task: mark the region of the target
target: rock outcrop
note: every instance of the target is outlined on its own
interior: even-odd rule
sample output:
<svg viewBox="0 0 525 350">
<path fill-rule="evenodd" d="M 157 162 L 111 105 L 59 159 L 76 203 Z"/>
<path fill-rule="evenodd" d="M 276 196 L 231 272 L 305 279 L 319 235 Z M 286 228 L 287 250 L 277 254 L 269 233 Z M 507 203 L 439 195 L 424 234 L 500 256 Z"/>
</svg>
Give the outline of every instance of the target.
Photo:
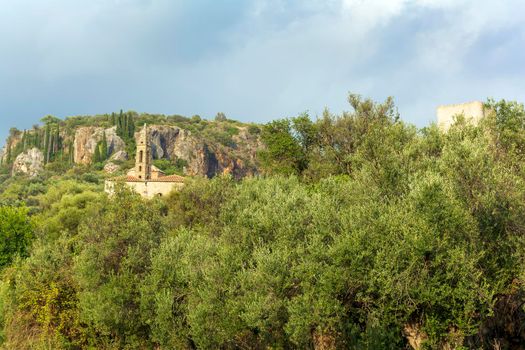
<svg viewBox="0 0 525 350">
<path fill-rule="evenodd" d="M 129 159 L 128 153 L 124 151 L 119 151 L 115 153 L 110 157 L 110 161 L 125 161 Z"/>
<path fill-rule="evenodd" d="M 111 162 L 108 162 L 103 168 L 105 172 L 110 174 L 114 173 L 119 170 L 120 170 L 120 166 L 115 164 Z"/>
<path fill-rule="evenodd" d="M 158 125 L 149 126 L 150 139 L 152 147 L 152 155 L 154 159 L 160 159 L 164 158 L 169 159 L 173 159 L 174 155 L 173 153 L 174 151 L 173 146 L 179 141 L 186 138 L 185 136 L 189 134 L 189 132 L 185 130 L 172 126 Z M 136 133 L 134 138 L 138 138 L 138 133 Z"/>
<path fill-rule="evenodd" d="M 173 126 L 160 126 L 155 125 L 148 126 L 150 134 L 150 139 L 152 143 L 153 157 L 155 159 L 165 158 L 173 161 L 182 160 L 186 163 L 185 170 L 185 174 L 191 176 L 199 175 L 203 176 L 212 177 L 221 174 L 230 174 L 238 178 L 248 175 L 252 175 L 256 173 L 255 163 L 256 153 L 261 146 L 258 140 L 250 135 L 245 128 L 240 128 L 239 133 L 232 138 L 235 145 L 231 147 L 220 145 L 215 143 L 209 144 L 193 135 L 190 131 Z"/>
<path fill-rule="evenodd" d="M 32 177 L 36 176 L 43 169 L 44 163 L 44 156 L 42 152 L 37 148 L 33 148 L 18 155 L 15 160 L 13 164 L 12 173 L 15 174 L 20 173 L 27 174 Z"/>
<path fill-rule="evenodd" d="M 238 133 L 232 137 L 232 145 L 227 146 L 216 142 L 208 142 L 203 138 L 194 135 L 189 131 L 175 126 L 161 125 L 148 126 L 152 148 L 152 155 L 154 159 L 168 159 L 174 162 L 183 161 L 185 175 L 193 176 L 198 175 L 212 177 L 221 174 L 230 174 L 237 178 L 256 174 L 256 151 L 262 147 L 257 137 L 250 135 L 246 128 L 240 127 Z M 106 129 L 99 127 L 80 127 L 76 129 L 74 143 L 74 162 L 78 164 L 91 164 L 96 145 L 102 140 L 105 131 L 109 154 L 114 154 L 110 157 L 110 161 L 124 161 L 130 158 L 125 151 L 126 146 L 124 142 L 116 133 L 116 127 Z M 140 130 L 134 135 L 137 139 Z"/>
<path fill-rule="evenodd" d="M 116 126 L 106 129 L 99 127 L 80 127 L 76 129 L 74 143 L 74 162 L 78 164 L 90 164 L 96 147 L 98 142 L 102 141 L 105 133 L 108 146 L 108 153 L 111 154 L 125 149 L 125 143 L 116 133 Z"/>
</svg>

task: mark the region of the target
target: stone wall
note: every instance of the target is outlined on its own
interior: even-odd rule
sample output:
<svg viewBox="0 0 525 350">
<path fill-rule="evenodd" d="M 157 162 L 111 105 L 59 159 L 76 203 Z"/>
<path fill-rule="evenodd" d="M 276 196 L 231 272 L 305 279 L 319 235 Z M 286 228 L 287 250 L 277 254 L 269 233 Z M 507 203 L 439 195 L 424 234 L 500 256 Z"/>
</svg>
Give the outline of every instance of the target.
<svg viewBox="0 0 525 350">
<path fill-rule="evenodd" d="M 447 131 L 454 122 L 457 115 L 464 115 L 467 120 L 473 124 L 477 124 L 486 114 L 486 110 L 485 110 L 482 102 L 477 101 L 467 103 L 439 106 L 437 109 L 437 120 L 438 126 L 442 131 Z"/>
<path fill-rule="evenodd" d="M 165 196 L 169 194 L 172 190 L 180 190 L 184 185 L 184 183 L 164 182 L 152 182 L 148 181 L 146 182 L 125 182 L 126 185 L 142 196 L 146 198 L 152 198 L 156 196 Z M 105 183 L 105 191 L 110 195 L 114 193 L 115 182 L 107 180 Z"/>
</svg>

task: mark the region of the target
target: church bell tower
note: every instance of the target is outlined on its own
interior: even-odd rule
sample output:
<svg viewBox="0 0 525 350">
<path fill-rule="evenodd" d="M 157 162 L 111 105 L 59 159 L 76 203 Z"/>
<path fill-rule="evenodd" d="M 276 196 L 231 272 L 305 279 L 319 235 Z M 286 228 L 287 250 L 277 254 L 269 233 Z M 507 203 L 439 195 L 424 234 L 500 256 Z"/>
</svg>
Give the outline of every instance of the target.
<svg viewBox="0 0 525 350">
<path fill-rule="evenodd" d="M 136 175 L 141 181 L 146 181 L 151 179 L 151 165 L 152 161 L 151 152 L 151 148 L 149 142 L 149 138 L 147 126 L 145 123 L 144 126 L 137 141 L 136 164 Z"/>
</svg>

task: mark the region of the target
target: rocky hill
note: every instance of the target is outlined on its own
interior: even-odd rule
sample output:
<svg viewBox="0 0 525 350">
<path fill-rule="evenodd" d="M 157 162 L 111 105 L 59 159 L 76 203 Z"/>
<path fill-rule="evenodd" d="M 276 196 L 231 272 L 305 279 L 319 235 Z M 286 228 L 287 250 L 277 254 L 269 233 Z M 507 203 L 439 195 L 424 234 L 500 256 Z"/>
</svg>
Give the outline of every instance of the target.
<svg viewBox="0 0 525 350">
<path fill-rule="evenodd" d="M 136 138 L 143 125 L 147 122 L 152 142 L 153 157 L 159 164 L 183 175 L 213 177 L 219 174 L 231 174 L 236 178 L 257 174 L 257 152 L 262 146 L 259 135 L 260 127 L 255 124 L 246 124 L 221 117 L 213 121 L 204 120 L 197 116 L 191 117 L 140 114 L 132 112 L 105 115 L 72 117 L 62 120 L 49 116 L 42 119 L 43 125 L 35 126 L 29 130 L 20 130 L 12 128 L 3 148 L 0 152 L 0 160 L 4 169 L 8 169 L 11 174 L 22 173 L 34 176 L 44 169 L 54 166 L 64 168 L 80 165 L 101 167 L 112 173 L 133 165 Z"/>
</svg>

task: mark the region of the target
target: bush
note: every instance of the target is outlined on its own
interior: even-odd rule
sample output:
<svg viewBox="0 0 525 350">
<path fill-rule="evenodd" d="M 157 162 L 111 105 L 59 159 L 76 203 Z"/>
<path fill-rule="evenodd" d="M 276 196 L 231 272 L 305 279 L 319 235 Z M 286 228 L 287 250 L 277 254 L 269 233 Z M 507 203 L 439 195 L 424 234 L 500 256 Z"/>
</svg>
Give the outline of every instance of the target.
<svg viewBox="0 0 525 350">
<path fill-rule="evenodd" d="M 183 175 L 184 171 L 184 167 L 187 166 L 187 161 L 184 160 L 179 158 L 174 163 L 170 160 L 166 159 L 162 159 L 154 160 L 153 163 L 156 167 L 163 171 L 166 175 L 170 175 L 175 174 Z"/>
<path fill-rule="evenodd" d="M 10 264 L 13 260 L 15 256 L 27 256 L 27 251 L 30 242 L 33 236 L 33 227 L 29 219 L 27 209 L 23 207 L 19 208 L 0 206 L 0 269 Z"/>
<path fill-rule="evenodd" d="M 98 175 L 93 173 L 86 173 L 81 176 L 82 181 L 90 183 L 97 184 L 99 183 L 100 179 Z"/>
</svg>

